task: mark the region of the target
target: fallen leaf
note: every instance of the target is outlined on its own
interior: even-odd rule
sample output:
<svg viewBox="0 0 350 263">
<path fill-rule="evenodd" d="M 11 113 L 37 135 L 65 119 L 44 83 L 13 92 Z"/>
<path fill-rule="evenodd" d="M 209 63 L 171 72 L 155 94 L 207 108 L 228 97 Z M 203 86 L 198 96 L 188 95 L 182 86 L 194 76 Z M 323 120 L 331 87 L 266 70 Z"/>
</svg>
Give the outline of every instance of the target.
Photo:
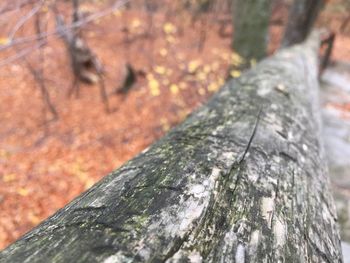
<svg viewBox="0 0 350 263">
<path fill-rule="evenodd" d="M 157 80 L 153 78 L 150 78 L 148 82 L 151 95 L 153 96 L 157 96 L 161 94 L 160 93 L 159 84 Z"/>
<path fill-rule="evenodd" d="M 172 34 L 176 32 L 176 28 L 172 23 L 168 22 L 164 24 L 163 29 L 166 34 Z"/>
<path fill-rule="evenodd" d="M 154 69 L 155 72 L 160 75 L 164 75 L 166 72 L 167 71 L 165 67 L 161 66 L 155 66 Z"/>
<path fill-rule="evenodd" d="M 241 76 L 241 72 L 238 70 L 231 70 L 230 74 L 233 78 L 237 78 Z"/>
<path fill-rule="evenodd" d="M 210 83 L 207 89 L 208 89 L 209 92 L 214 92 L 218 90 L 219 89 L 219 85 L 215 82 L 211 83 Z"/>
<path fill-rule="evenodd" d="M 167 56 L 168 52 L 167 49 L 163 48 L 162 49 L 161 48 L 159 52 L 162 57 L 163 57 Z"/>
<path fill-rule="evenodd" d="M 190 61 L 188 65 L 188 70 L 190 74 L 191 72 L 191 74 L 195 72 L 198 68 L 200 65 L 201 64 L 199 60 L 192 60 L 194 61 Z"/>
<path fill-rule="evenodd" d="M 131 24 L 131 27 L 135 29 L 141 26 L 141 21 L 137 19 L 134 19 Z"/>
<path fill-rule="evenodd" d="M 5 183 L 14 181 L 16 178 L 16 174 L 12 173 L 8 174 L 3 175 L 3 180 Z"/>
<path fill-rule="evenodd" d="M 17 193 L 22 196 L 27 196 L 29 193 L 28 189 L 22 187 L 17 189 Z"/>
<path fill-rule="evenodd" d="M 6 37 L 2 37 L 1 39 L 0 37 L 0 46 L 3 45 L 8 45 L 10 43 L 10 39 Z"/>
<path fill-rule="evenodd" d="M 199 90 L 198 88 L 198 93 L 202 96 L 206 95 L 204 94 L 206 93 L 204 88 L 200 88 Z"/>
<path fill-rule="evenodd" d="M 176 84 L 172 84 L 170 87 L 170 89 L 171 93 L 175 95 L 178 94 L 179 90 L 179 88 Z"/>
</svg>

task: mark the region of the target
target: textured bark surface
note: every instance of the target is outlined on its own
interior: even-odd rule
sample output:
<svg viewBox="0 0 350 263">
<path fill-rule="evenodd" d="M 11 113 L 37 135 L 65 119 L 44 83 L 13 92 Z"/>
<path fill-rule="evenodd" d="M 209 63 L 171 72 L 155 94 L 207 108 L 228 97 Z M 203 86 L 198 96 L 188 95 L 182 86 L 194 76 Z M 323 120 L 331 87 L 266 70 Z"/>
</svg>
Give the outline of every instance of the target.
<svg viewBox="0 0 350 263">
<path fill-rule="evenodd" d="M 246 59 L 255 59 L 259 60 L 265 57 L 266 53 L 268 38 L 268 29 L 270 17 L 270 8 L 271 0 L 258 0 L 260 1 L 252 0 L 233 0 L 233 18 L 234 32 L 232 46 L 235 52 L 236 52 Z"/>
<path fill-rule="evenodd" d="M 290 10 L 289 14 L 288 21 L 282 42 L 282 46 L 285 47 L 300 43 L 305 40 L 305 39 L 309 34 L 325 1 L 323 0 L 295 0 Z"/>
<path fill-rule="evenodd" d="M 259 63 L 257 67 L 225 85 L 207 104 L 196 111 L 184 122 L 144 152 L 124 165 L 6 249 L 1 254 L 1 262 L 223 262 L 342 262 L 333 200 L 329 188 L 323 148 L 320 138 L 320 120 L 318 104 L 317 56 L 318 40 L 315 36 L 305 44 L 281 52 L 274 56 Z"/>
</svg>

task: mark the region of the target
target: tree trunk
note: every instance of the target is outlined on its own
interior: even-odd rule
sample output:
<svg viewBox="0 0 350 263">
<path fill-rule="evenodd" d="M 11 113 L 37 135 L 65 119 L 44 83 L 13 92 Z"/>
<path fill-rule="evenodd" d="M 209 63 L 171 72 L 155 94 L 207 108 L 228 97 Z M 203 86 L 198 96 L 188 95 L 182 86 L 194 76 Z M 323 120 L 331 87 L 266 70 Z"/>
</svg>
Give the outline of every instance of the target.
<svg viewBox="0 0 350 263">
<path fill-rule="evenodd" d="M 228 82 L 207 104 L 196 111 L 185 121 L 148 149 L 108 176 L 6 249 L 1 254 L 1 262 L 236 262 L 342 262 L 339 237 L 333 200 L 330 192 L 323 146 L 320 136 L 320 120 L 318 98 L 317 52 L 319 45 L 318 35 L 314 34 L 305 44 L 285 50 L 262 62 L 239 78 Z"/>
<path fill-rule="evenodd" d="M 266 52 L 268 40 L 268 28 L 270 16 L 270 0 L 233 0 L 233 16 L 234 32 L 232 46 L 235 52 L 236 52 L 244 58 L 249 59 L 255 59 L 259 60 L 266 56 Z"/>
<path fill-rule="evenodd" d="M 282 46 L 285 47 L 300 43 L 305 40 L 311 31 L 314 24 L 317 18 L 319 12 L 324 4 L 324 0 L 295 0 L 290 10 L 287 25 L 282 42 Z"/>
</svg>

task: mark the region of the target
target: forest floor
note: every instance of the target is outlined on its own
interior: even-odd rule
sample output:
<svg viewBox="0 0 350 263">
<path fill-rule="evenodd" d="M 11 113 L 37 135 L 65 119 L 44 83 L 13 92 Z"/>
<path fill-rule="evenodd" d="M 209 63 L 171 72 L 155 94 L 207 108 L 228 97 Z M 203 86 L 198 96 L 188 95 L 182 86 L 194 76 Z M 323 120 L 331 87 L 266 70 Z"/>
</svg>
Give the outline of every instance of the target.
<svg viewBox="0 0 350 263">
<path fill-rule="evenodd" d="M 99 95 L 98 87 L 82 85 L 79 98 L 67 98 L 67 94 L 72 84 L 72 78 L 64 47 L 60 40 L 51 38 L 43 50 L 45 55 L 44 68 L 51 98 L 59 115 L 58 120 L 50 121 L 50 114 L 45 107 L 35 81 L 26 68 L 25 64 L 18 61 L 4 66 L 0 63 L 0 229 L 0 249 L 12 242 L 88 188 L 104 176 L 147 147 L 181 121 L 192 111 L 206 101 L 224 82 L 228 68 L 238 58 L 230 49 L 232 27 L 222 28 L 220 24 L 215 22 L 216 17 L 208 15 L 195 21 L 187 14 L 167 15 L 163 13 L 154 13 L 152 23 L 148 15 L 140 11 L 130 11 L 116 12 L 85 27 L 84 34 L 89 44 L 105 66 L 106 85 L 110 102 L 112 113 L 106 114 Z M 350 61 L 350 27 L 347 32 L 337 34 L 332 60 Z M 125 76 L 125 66 L 128 62 L 137 70 L 144 73 L 126 95 L 115 94 L 115 90 L 120 86 Z M 344 17 L 330 11 L 322 15 L 320 23 L 329 25 L 336 30 Z M 281 35 L 282 26 L 271 26 L 270 53 L 277 49 Z M 344 111 L 342 118 L 350 118 L 350 106 L 341 104 L 338 108 Z M 0 62 L 12 54 L 4 52 L 0 54 Z M 29 58 L 35 64 L 37 60 L 35 51 Z M 86 6 L 86 11 L 93 11 L 91 6 Z M 232 72 L 236 78 L 241 72 Z"/>
<path fill-rule="evenodd" d="M 321 79 L 321 97 L 323 124 L 323 132 L 325 145 L 328 161 L 335 202 L 337 207 L 338 219 L 342 241 L 344 261 L 346 263 L 350 262 L 350 161 L 349 163 L 350 150 L 350 62 L 337 62 L 326 69 L 323 73 Z"/>
</svg>

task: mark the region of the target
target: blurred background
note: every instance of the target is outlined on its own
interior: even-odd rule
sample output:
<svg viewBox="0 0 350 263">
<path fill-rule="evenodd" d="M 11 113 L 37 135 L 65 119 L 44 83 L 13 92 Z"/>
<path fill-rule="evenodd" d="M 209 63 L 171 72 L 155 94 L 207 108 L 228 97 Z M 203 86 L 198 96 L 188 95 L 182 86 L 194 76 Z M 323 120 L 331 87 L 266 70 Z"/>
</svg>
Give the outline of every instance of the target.
<svg viewBox="0 0 350 263">
<path fill-rule="evenodd" d="M 268 13 L 259 8 L 257 14 L 264 14 L 267 18 L 267 31 L 263 41 L 267 49 L 259 53 L 242 55 L 233 44 L 238 38 L 233 29 L 233 22 L 243 21 L 244 15 L 236 10 L 232 0 L 120 0 L 116 1 L 106 0 L 2 0 L 0 4 L 0 250 L 12 242 L 88 188 L 104 176 L 144 149 L 181 121 L 193 110 L 208 100 L 228 78 L 238 78 L 242 71 L 255 65 L 263 56 L 272 54 L 280 47 L 293 1 L 289 0 L 277 0 L 265 1 Z M 321 76 L 322 113 L 324 120 L 324 135 L 344 246 L 350 241 L 350 21 L 350 0 L 330 0 L 322 2 L 322 8 L 315 22 L 317 27 L 326 27 L 335 40 L 330 42 L 332 54 Z M 252 49 L 258 51 L 262 43 L 251 41 L 257 47 Z M 249 31 L 255 36 L 260 32 Z"/>
</svg>

